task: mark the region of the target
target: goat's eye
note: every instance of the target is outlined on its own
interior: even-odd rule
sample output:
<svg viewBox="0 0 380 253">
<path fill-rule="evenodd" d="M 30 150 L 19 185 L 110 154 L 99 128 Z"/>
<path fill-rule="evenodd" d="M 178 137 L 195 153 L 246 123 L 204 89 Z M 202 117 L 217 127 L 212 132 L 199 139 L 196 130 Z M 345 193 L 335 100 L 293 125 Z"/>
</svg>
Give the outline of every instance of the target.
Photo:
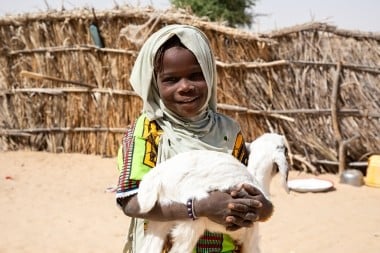
<svg viewBox="0 0 380 253">
<path fill-rule="evenodd" d="M 278 171 L 279 173 L 279 168 L 277 164 L 274 164 L 272 168 L 271 174 L 273 175 L 277 173 Z"/>
</svg>

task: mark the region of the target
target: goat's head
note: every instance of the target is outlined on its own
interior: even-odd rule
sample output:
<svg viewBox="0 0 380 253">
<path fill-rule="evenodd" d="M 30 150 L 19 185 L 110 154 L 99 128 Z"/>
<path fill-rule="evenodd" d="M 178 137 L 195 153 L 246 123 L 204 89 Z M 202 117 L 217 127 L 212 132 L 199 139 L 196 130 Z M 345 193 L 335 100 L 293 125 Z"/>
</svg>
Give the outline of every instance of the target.
<svg viewBox="0 0 380 253">
<path fill-rule="evenodd" d="M 288 170 L 289 170 L 287 158 L 287 151 L 285 137 L 281 135 L 274 133 L 266 133 L 259 137 L 251 143 L 246 143 L 246 146 L 250 154 L 249 157 L 249 169 L 252 170 L 255 177 L 260 177 L 268 184 L 263 186 L 269 191 L 269 184 L 272 177 L 276 174 L 278 169 L 282 179 L 282 185 L 287 193 L 289 191 L 287 183 L 288 177 Z"/>
</svg>

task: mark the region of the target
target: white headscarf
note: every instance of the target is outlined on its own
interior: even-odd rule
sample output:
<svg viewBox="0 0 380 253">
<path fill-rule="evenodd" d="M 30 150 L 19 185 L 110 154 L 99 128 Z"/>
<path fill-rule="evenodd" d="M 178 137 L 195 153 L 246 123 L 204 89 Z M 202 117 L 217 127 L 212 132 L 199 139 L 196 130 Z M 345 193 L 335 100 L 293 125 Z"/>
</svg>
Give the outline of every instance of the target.
<svg viewBox="0 0 380 253">
<path fill-rule="evenodd" d="M 231 153 L 235 142 L 236 136 L 240 129 L 239 125 L 233 120 L 223 115 L 216 113 L 217 95 L 216 97 L 217 81 L 215 60 L 208 39 L 202 31 L 195 27 L 187 25 L 168 25 L 150 36 L 141 49 L 132 70 L 130 81 L 135 91 L 143 99 L 143 111 L 150 120 L 155 120 L 163 130 L 163 134 L 161 138 L 158 153 L 158 162 L 165 160 L 180 152 L 197 149 L 208 149 Z M 155 56 L 159 48 L 174 35 L 178 37 L 183 45 L 193 53 L 200 65 L 208 87 L 208 92 L 207 101 L 203 108 L 204 109 L 197 117 L 190 119 L 182 118 L 167 109 L 164 105 L 159 95 L 158 88 L 154 75 L 154 62 Z"/>
</svg>

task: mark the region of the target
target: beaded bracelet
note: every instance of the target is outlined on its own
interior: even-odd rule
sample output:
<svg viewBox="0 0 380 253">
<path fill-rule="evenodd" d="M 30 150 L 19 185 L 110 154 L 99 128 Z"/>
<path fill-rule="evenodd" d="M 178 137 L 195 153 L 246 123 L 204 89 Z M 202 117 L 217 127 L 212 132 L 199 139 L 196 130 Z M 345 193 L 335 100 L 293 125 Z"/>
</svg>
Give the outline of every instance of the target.
<svg viewBox="0 0 380 253">
<path fill-rule="evenodd" d="M 195 213 L 194 211 L 194 207 L 193 202 L 194 204 L 194 200 L 193 198 L 189 198 L 186 203 L 188 216 L 193 220 L 197 219 L 198 218 Z"/>
</svg>

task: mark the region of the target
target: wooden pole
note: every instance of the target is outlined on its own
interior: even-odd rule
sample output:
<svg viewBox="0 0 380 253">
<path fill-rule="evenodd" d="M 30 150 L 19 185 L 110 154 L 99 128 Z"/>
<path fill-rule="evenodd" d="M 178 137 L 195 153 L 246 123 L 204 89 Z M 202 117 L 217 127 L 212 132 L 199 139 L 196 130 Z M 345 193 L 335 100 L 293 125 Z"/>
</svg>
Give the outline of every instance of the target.
<svg viewBox="0 0 380 253">
<path fill-rule="evenodd" d="M 339 79 L 342 67 L 340 61 L 337 65 L 337 69 L 334 80 L 331 98 L 331 108 L 332 124 L 333 130 L 336 140 L 340 143 L 342 139 L 341 131 L 340 128 L 338 114 L 339 108 L 338 102 L 339 88 Z"/>
<path fill-rule="evenodd" d="M 342 136 L 339 122 L 338 111 L 339 111 L 338 98 L 340 88 L 339 81 L 342 68 L 342 66 L 341 62 L 337 62 L 337 69 L 334 80 L 331 98 L 331 106 L 332 126 L 335 138 L 338 144 L 338 150 L 339 170 L 339 174 L 340 174 L 345 170 L 346 164 L 346 154 L 345 156 L 346 148 L 346 142 L 344 142 Z"/>
<path fill-rule="evenodd" d="M 23 70 L 20 73 L 21 76 L 30 78 L 39 79 L 43 79 L 60 82 L 73 84 L 90 88 L 97 88 L 97 86 L 95 85 L 85 83 L 71 80 L 67 80 L 50 76 L 39 74 L 41 73 L 37 73 Z"/>
<path fill-rule="evenodd" d="M 346 147 L 349 143 L 355 139 L 360 137 L 359 133 L 349 139 L 345 140 L 343 139 L 339 122 L 339 118 L 338 111 L 339 113 L 338 97 L 340 89 L 339 81 L 342 68 L 342 63 L 338 61 L 336 74 L 334 80 L 332 93 L 331 98 L 331 103 L 332 125 L 334 133 L 334 134 L 339 146 L 338 150 L 339 170 L 339 174 L 341 174 L 345 169 L 347 164 L 346 163 Z"/>
</svg>

